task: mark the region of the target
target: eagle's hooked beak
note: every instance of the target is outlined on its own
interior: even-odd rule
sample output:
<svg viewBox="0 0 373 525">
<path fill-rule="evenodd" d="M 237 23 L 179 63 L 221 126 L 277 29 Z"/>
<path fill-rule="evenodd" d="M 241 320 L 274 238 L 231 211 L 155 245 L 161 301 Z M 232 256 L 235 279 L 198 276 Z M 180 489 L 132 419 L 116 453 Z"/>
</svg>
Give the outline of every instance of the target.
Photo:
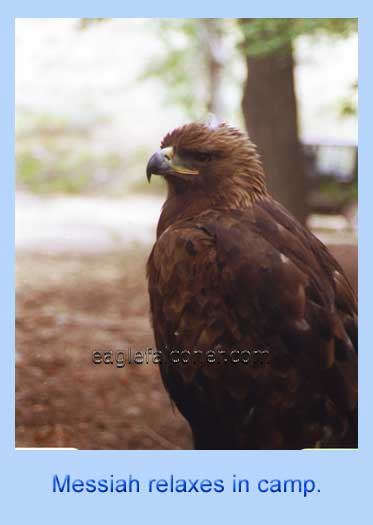
<svg viewBox="0 0 373 525">
<path fill-rule="evenodd" d="M 185 175 L 194 175 L 199 174 L 197 170 L 190 169 L 178 163 L 172 147 L 167 147 L 158 151 L 151 156 L 148 162 L 146 170 L 146 174 L 149 184 L 152 175 L 178 175 L 176 174 Z"/>
</svg>

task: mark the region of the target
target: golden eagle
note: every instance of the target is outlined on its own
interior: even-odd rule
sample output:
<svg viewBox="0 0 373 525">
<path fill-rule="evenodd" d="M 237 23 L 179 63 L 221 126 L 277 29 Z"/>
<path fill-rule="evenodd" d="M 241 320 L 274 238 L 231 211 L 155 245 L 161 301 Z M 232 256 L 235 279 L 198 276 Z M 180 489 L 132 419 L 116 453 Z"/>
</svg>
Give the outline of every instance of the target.
<svg viewBox="0 0 373 525">
<path fill-rule="evenodd" d="M 157 349 L 162 355 L 160 367 L 162 379 L 170 397 L 191 426 L 195 449 L 297 449 L 319 447 L 357 447 L 357 304 L 355 295 L 342 269 L 323 244 L 267 193 L 262 166 L 255 147 L 246 134 L 226 124 L 212 126 L 192 122 L 165 135 L 159 151 L 152 155 L 147 166 L 147 179 L 153 174 L 164 176 L 169 191 L 158 224 L 156 242 L 149 257 L 147 268 L 151 313 Z"/>
</svg>

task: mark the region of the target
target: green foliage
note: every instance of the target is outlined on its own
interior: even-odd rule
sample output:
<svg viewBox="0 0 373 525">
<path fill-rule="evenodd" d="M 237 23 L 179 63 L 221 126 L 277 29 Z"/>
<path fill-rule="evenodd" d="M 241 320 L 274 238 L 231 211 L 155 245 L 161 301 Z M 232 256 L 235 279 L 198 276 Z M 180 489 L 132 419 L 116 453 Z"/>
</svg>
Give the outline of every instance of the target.
<svg viewBox="0 0 373 525">
<path fill-rule="evenodd" d="M 184 108 L 189 118 L 199 118 L 206 110 L 207 97 L 205 89 L 208 84 L 208 78 L 207 65 L 204 60 L 206 43 L 201 40 L 201 19 L 159 19 L 154 25 L 155 35 L 163 42 L 164 53 L 155 58 L 148 64 L 139 80 L 143 80 L 150 77 L 160 79 L 167 87 L 167 102 Z M 248 18 L 246 19 L 213 19 L 218 26 L 225 43 L 229 42 L 229 59 L 224 62 L 226 72 L 230 68 L 236 45 L 237 52 L 246 55 L 260 55 L 277 52 L 301 35 L 309 35 L 324 34 L 337 37 L 345 37 L 358 30 L 357 18 Z M 231 71 L 224 79 L 231 76 Z"/>
<path fill-rule="evenodd" d="M 35 193 L 55 193 L 59 192 L 66 193 L 94 192 L 107 185 L 112 177 L 113 171 L 117 174 L 119 159 L 115 156 L 109 154 L 101 155 L 92 155 L 89 151 L 79 155 L 63 156 L 50 150 L 43 154 L 27 149 L 16 154 L 16 165 L 17 183 Z"/>
<path fill-rule="evenodd" d="M 203 66 L 196 60 L 196 56 L 201 56 L 198 39 L 198 21 L 194 19 L 157 19 L 155 28 L 156 36 L 163 44 L 164 52 L 149 62 L 139 80 L 150 78 L 162 79 L 162 82 L 170 88 L 167 92 L 168 102 L 183 107 L 188 115 L 193 119 L 206 109 L 200 97 L 196 96 L 196 84 L 203 74 Z"/>
<path fill-rule="evenodd" d="M 333 203 L 337 203 L 341 205 L 345 205 L 352 202 L 357 202 L 358 198 L 358 184 L 357 180 L 347 184 L 342 184 L 334 180 L 327 180 L 325 181 L 321 181 L 320 186 L 320 193 L 328 196 Z"/>
<path fill-rule="evenodd" d="M 235 45 L 239 36 L 234 19 L 213 19 L 185 18 L 181 19 L 158 19 L 153 26 L 156 38 L 161 40 L 163 51 L 152 57 L 139 80 L 151 78 L 160 79 L 167 88 L 167 102 L 183 108 L 190 119 L 198 119 L 206 113 L 211 94 L 210 73 L 209 69 L 210 65 L 209 60 L 215 53 L 219 56 L 220 50 L 216 50 L 218 40 L 223 39 L 225 47 L 235 51 Z M 215 57 L 217 61 L 221 60 L 224 67 L 226 78 L 230 78 L 232 57 L 227 62 L 221 56 Z"/>
<path fill-rule="evenodd" d="M 339 37 L 345 37 L 352 33 L 357 31 L 358 26 L 358 22 L 356 18 L 258 18 L 254 19 L 240 19 L 239 23 L 243 36 L 243 40 L 241 48 L 245 54 L 250 54 L 251 56 L 260 55 L 276 52 L 301 35 L 323 34 Z"/>
<path fill-rule="evenodd" d="M 84 30 L 88 28 L 93 25 L 95 25 L 102 22 L 103 21 L 110 20 L 110 18 L 80 18 L 78 27 L 80 30 Z"/>
<path fill-rule="evenodd" d="M 340 113 L 342 118 L 350 117 L 352 116 L 356 116 L 358 108 L 357 107 L 357 101 L 358 83 L 354 82 L 350 87 L 349 91 L 346 95 L 340 102 Z"/>
<path fill-rule="evenodd" d="M 93 192 L 98 190 L 107 192 L 110 187 L 115 181 L 122 180 L 121 175 L 124 169 L 124 161 L 121 156 L 114 152 L 106 152 L 96 151 L 92 145 L 92 127 L 90 122 L 76 124 L 70 120 L 58 116 L 45 114 L 27 114 L 19 113 L 16 128 L 16 179 L 18 184 L 31 191 L 39 193 L 63 192 L 68 193 Z"/>
</svg>

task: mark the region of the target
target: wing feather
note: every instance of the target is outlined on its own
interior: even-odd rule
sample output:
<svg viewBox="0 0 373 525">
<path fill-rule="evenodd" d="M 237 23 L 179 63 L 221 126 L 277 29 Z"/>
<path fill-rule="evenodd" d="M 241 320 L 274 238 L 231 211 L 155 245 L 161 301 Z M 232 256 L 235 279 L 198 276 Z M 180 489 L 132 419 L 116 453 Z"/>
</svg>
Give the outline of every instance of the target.
<svg viewBox="0 0 373 525">
<path fill-rule="evenodd" d="M 301 448 L 309 446 L 350 446 L 356 439 L 357 372 L 356 299 L 343 271 L 321 243 L 298 223 L 277 203 L 269 200 L 255 205 L 250 213 L 235 211 L 222 213 L 217 210 L 208 211 L 193 219 L 179 221 L 168 228 L 158 239 L 148 261 L 149 290 L 153 323 L 157 347 L 162 353 L 161 373 L 167 389 L 180 410 L 190 422 L 197 445 L 201 447 L 215 439 L 216 448 Z M 251 356 L 249 363 L 232 363 L 230 354 L 233 350 Z M 189 363 L 171 362 L 175 351 L 189 359 Z M 216 361 L 207 362 L 212 350 Z M 257 355 L 261 356 L 261 363 L 251 358 Z"/>
</svg>

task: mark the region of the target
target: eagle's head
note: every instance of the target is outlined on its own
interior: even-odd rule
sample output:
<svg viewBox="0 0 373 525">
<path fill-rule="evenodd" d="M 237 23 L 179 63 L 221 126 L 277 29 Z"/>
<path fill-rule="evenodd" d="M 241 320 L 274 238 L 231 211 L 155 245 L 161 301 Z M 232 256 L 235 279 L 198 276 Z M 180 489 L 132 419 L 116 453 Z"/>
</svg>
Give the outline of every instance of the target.
<svg viewBox="0 0 373 525">
<path fill-rule="evenodd" d="M 150 157 L 146 172 L 149 183 L 152 175 L 164 176 L 168 186 L 168 195 L 159 224 L 158 232 L 162 231 L 169 224 L 182 217 L 193 216 L 210 208 L 229 209 L 240 209 L 251 206 L 253 201 L 264 198 L 267 194 L 263 170 L 255 146 L 250 140 L 247 134 L 224 123 L 212 125 L 197 122 L 182 126 L 167 134 L 161 142 L 161 148 Z"/>
<path fill-rule="evenodd" d="M 189 192 L 213 196 L 230 194 L 229 189 L 234 188 L 244 196 L 255 198 L 266 191 L 263 170 L 255 146 L 250 140 L 247 134 L 224 123 L 213 126 L 201 123 L 191 123 L 176 129 L 165 136 L 161 143 L 161 149 L 153 154 L 150 158 L 147 167 L 147 177 L 150 183 L 151 175 L 161 175 L 166 179 L 171 194 Z"/>
</svg>

